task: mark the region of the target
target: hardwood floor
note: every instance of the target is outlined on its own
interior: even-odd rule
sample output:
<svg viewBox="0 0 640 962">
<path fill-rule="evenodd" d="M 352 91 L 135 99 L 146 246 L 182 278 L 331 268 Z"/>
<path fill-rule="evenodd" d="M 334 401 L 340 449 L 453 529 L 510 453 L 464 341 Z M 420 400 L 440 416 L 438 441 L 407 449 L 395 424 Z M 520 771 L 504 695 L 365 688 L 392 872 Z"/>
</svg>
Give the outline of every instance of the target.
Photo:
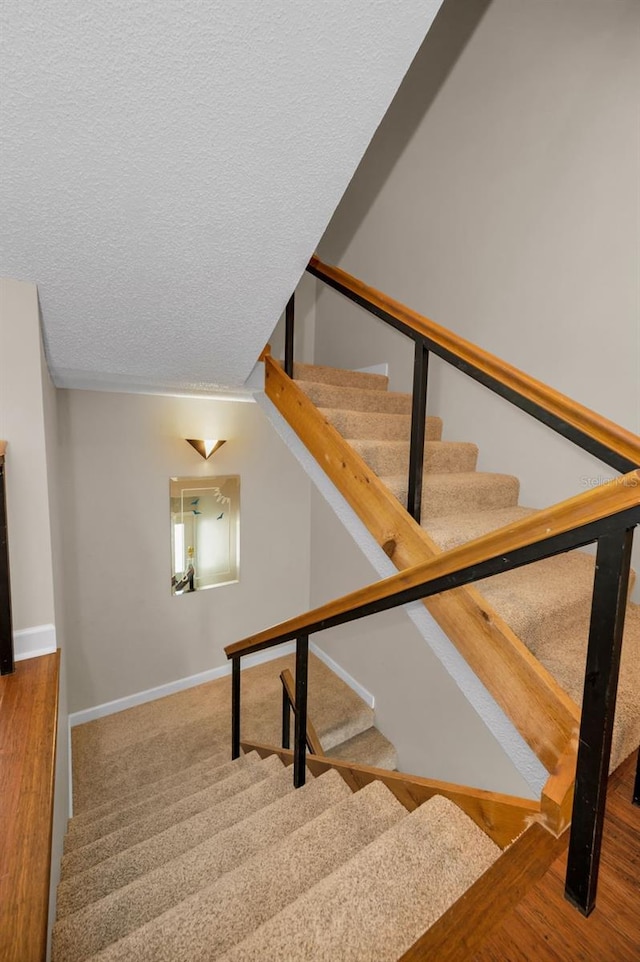
<svg viewBox="0 0 640 962">
<path fill-rule="evenodd" d="M 640 958 L 640 809 L 631 804 L 637 752 L 611 776 L 608 798 L 596 910 L 586 920 L 564 900 L 564 879 L 566 867 L 566 854 L 559 857 L 549 870 L 493 933 L 481 950 L 473 956 L 472 962 L 638 962 Z"/>
<path fill-rule="evenodd" d="M 16 663 L 16 673 L 0 678 L 0 959 L 4 962 L 44 962 L 46 948 L 53 800 L 59 667 L 59 652 Z"/>
</svg>

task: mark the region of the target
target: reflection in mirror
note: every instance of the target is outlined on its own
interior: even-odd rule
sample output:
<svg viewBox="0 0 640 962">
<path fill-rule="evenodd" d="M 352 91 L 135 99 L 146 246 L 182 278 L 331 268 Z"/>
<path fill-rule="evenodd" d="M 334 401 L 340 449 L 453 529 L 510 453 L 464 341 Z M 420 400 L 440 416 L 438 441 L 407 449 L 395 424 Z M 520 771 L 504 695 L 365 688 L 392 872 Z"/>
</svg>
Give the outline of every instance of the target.
<svg viewBox="0 0 640 962">
<path fill-rule="evenodd" d="M 171 536 L 172 573 L 171 588 L 173 594 L 184 594 L 207 588 L 239 581 L 239 508 L 240 478 L 236 476 L 172 478 L 170 484 Z"/>
</svg>

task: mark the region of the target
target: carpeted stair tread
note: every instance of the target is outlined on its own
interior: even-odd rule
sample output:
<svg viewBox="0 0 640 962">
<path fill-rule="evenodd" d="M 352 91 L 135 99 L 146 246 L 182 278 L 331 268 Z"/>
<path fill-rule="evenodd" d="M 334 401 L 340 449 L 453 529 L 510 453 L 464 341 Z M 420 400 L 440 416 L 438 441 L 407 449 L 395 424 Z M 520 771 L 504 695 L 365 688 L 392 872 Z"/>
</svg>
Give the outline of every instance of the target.
<svg viewBox="0 0 640 962">
<path fill-rule="evenodd" d="M 473 513 L 460 516 L 456 514 L 427 519 L 422 525 L 434 542 L 444 551 L 457 547 L 467 542 L 481 537 L 491 532 L 521 520 L 535 513 L 535 509 L 518 506 L 511 507 Z"/>
<path fill-rule="evenodd" d="M 215 959 L 280 911 L 290 902 L 366 847 L 376 838 L 407 817 L 406 811 L 381 783 L 372 783 L 357 793 L 348 797 L 270 848 L 250 858 L 215 882 L 93 957 L 96 962 L 177 962 L 182 959 L 197 962 Z M 285 952 L 277 957 L 266 951 L 260 958 L 296 958 Z"/>
<path fill-rule="evenodd" d="M 151 814 L 140 817 L 125 826 L 69 852 L 63 856 L 61 864 L 61 878 L 65 879 L 72 875 L 80 873 L 109 858 L 160 833 L 178 823 L 185 821 L 202 812 L 215 807 L 223 801 L 248 787 L 277 773 L 283 767 L 276 755 L 253 762 L 232 763 L 217 782 L 200 791 L 180 799 Z"/>
<path fill-rule="evenodd" d="M 347 440 L 352 448 L 377 475 L 407 474 L 409 465 L 409 450 L 410 446 L 408 441 L 382 441 L 356 438 Z M 424 451 L 424 471 L 430 473 L 473 472 L 476 466 L 478 449 L 476 445 L 465 442 L 441 441 L 426 441 Z"/>
<path fill-rule="evenodd" d="M 106 755 L 96 752 L 94 756 L 85 759 L 77 768 L 84 774 L 74 784 L 74 811 L 82 812 L 109 801 L 118 799 L 151 783 L 178 772 L 228 747 L 228 739 L 222 741 L 215 717 L 202 717 L 183 722 L 170 730 L 165 730 Z"/>
<path fill-rule="evenodd" d="M 397 769 L 397 752 L 395 747 L 376 727 L 372 727 L 335 747 L 326 753 L 330 757 L 353 763 L 391 770 Z"/>
<path fill-rule="evenodd" d="M 201 844 L 216 834 L 234 825 L 294 790 L 290 769 L 282 768 L 278 774 L 254 784 L 218 804 L 174 825 L 162 832 L 93 866 L 87 870 L 62 881 L 58 887 L 57 897 L 58 919 L 79 910 Z"/>
<path fill-rule="evenodd" d="M 587 624 L 591 605 L 595 567 L 595 558 L 587 553 L 574 550 L 477 582 L 476 587 L 483 597 L 536 656 L 540 648 L 551 636 L 557 644 L 562 644 L 563 637 L 578 623 Z"/>
<path fill-rule="evenodd" d="M 343 437 L 348 438 L 409 441 L 411 432 L 411 414 L 399 414 L 331 408 L 320 408 L 319 412 Z M 436 441 L 442 438 L 442 419 L 430 415 L 426 420 L 425 436 L 427 441 Z"/>
<path fill-rule="evenodd" d="M 640 741 L 640 715 L 638 695 L 640 688 L 640 606 L 630 603 L 627 607 L 622 647 L 610 768 L 611 772 L 637 748 Z M 582 704 L 585 667 L 589 625 L 589 612 L 585 611 L 581 621 L 576 623 L 559 638 L 553 633 L 540 640 L 536 648 L 536 657 L 550 672 L 561 686 L 578 705 Z"/>
<path fill-rule="evenodd" d="M 388 386 L 388 376 L 379 374 L 325 366 L 301 363 L 295 362 L 294 367 L 294 379 L 298 381 L 306 381 L 367 390 L 386 391 Z"/>
<path fill-rule="evenodd" d="M 229 761 L 227 751 L 227 760 L 224 764 L 213 767 L 194 766 L 198 770 L 190 775 L 186 771 L 183 777 L 168 788 L 157 787 L 156 790 L 133 802 L 124 799 L 122 807 L 76 828 L 72 821 L 63 845 L 65 854 L 121 829 L 141 819 L 150 817 L 189 796 L 202 792 L 235 773 L 245 765 L 260 765 L 260 756 L 255 752 L 244 755 L 234 761 Z"/>
<path fill-rule="evenodd" d="M 230 687 L 228 679 L 222 678 L 147 704 L 121 712 L 128 726 L 136 730 L 139 724 L 145 737 L 138 742 L 124 736 L 124 722 L 112 723 L 113 716 L 73 728 L 74 786 L 74 812 L 83 813 L 146 787 L 151 783 L 173 776 L 220 750 L 229 751 Z M 309 711 L 323 743 L 328 748 L 370 727 L 373 722 L 373 713 L 366 703 L 316 657 L 310 656 Z M 294 669 L 294 656 L 290 655 L 244 670 L 242 674 L 242 738 L 268 744 L 278 744 L 281 736 L 281 685 L 278 674 L 285 668 Z M 167 727 L 166 713 L 176 722 L 174 729 Z M 148 736 L 156 720 L 159 734 Z M 105 734 L 100 728 L 105 722 Z"/>
<path fill-rule="evenodd" d="M 73 816 L 68 822 L 68 833 L 72 835 L 85 829 L 94 821 L 119 811 L 126 806 L 135 804 L 177 785 L 181 785 L 184 780 L 189 780 L 204 771 L 211 771 L 229 762 L 229 750 L 228 743 L 224 750 L 219 752 L 161 779 L 149 783 L 127 794 L 85 810 Z"/>
<path fill-rule="evenodd" d="M 500 856 L 500 849 L 465 815 L 453 803 L 441 797 L 434 797 L 300 897 L 221 957 L 221 962 L 260 962 L 266 959 L 290 959 L 296 962 L 390 962 L 399 958 Z"/>
<path fill-rule="evenodd" d="M 426 474 L 423 480 L 422 501 L 422 517 L 424 522 L 434 518 L 449 516 L 454 512 L 459 515 L 517 506 L 519 492 L 519 479 L 509 475 L 473 471 L 444 474 Z M 379 479 L 402 504 L 406 505 L 407 493 L 407 475 L 383 476 Z"/>
<path fill-rule="evenodd" d="M 412 401 L 410 394 L 386 391 L 365 390 L 300 380 L 296 384 L 318 408 L 337 408 L 355 411 L 365 411 L 385 413 L 411 415 Z"/>
<path fill-rule="evenodd" d="M 53 930 L 53 962 L 80 962 L 160 915 L 199 890 L 208 886 L 244 861 L 271 846 L 351 795 L 351 791 L 337 772 L 329 771 L 316 779 L 310 778 L 302 789 L 289 794 L 134 882 L 56 923 Z"/>
</svg>

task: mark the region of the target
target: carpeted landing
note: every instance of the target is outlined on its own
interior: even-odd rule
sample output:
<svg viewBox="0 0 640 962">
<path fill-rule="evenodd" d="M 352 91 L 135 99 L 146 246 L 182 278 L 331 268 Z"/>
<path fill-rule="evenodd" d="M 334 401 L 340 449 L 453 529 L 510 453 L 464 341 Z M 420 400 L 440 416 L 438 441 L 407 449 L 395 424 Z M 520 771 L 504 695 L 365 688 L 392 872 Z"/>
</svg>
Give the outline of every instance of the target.
<svg viewBox="0 0 640 962">
<path fill-rule="evenodd" d="M 214 959 L 396 959 L 499 857 L 500 849 L 450 801 L 436 797 L 410 815 L 381 783 L 373 783 L 355 795 L 335 770 L 315 778 L 308 772 L 306 786 L 294 791 L 291 771 L 274 755 L 262 760 L 254 751 L 229 761 L 230 683 L 226 678 L 73 729 L 75 817 L 69 822 L 57 896 L 57 919 L 53 931 L 52 962 L 82 962 L 86 960 L 190 962 Z M 327 753 L 384 767 L 395 768 L 395 750 L 373 725 L 373 711 L 318 659 L 310 657 L 309 709 Z M 277 743 L 280 736 L 280 670 L 294 665 L 292 655 L 246 670 L 242 675 L 243 735 L 253 740 Z"/>
<path fill-rule="evenodd" d="M 478 583 L 475 587 L 577 704 L 581 703 L 595 561 L 591 554 L 574 551 Z M 402 504 L 406 504 L 410 429 L 411 395 L 388 391 L 388 379 L 381 375 L 298 364 L 293 372 L 299 386 Z M 534 511 L 519 504 L 519 479 L 513 475 L 476 471 L 478 447 L 467 442 L 443 440 L 441 418 L 427 418 L 422 503 L 422 525 L 439 548 L 447 550 L 523 518 Z M 629 603 L 626 620 L 611 766 L 615 768 L 640 744 L 640 607 Z"/>
</svg>

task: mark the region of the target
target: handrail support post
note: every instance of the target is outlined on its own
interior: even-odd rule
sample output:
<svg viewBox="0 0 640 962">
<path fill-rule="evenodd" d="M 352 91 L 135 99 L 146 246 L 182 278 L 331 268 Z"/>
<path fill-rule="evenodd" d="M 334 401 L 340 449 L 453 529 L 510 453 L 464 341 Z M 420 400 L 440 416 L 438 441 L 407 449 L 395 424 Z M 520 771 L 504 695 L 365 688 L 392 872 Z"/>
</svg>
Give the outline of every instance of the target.
<svg viewBox="0 0 640 962">
<path fill-rule="evenodd" d="M 415 343 L 414 370 L 412 404 L 410 448 L 408 480 L 407 510 L 417 523 L 420 524 L 424 460 L 424 452 L 426 425 L 427 385 L 429 353 L 426 343 L 423 338 L 416 338 Z"/>
<path fill-rule="evenodd" d="M 284 369 L 285 373 L 289 378 L 293 378 L 294 360 L 294 333 L 295 311 L 295 291 L 288 302 L 285 309 L 285 340 L 284 363 Z"/>
<path fill-rule="evenodd" d="M 572 821 L 565 891 L 566 898 L 586 916 L 590 914 L 595 904 L 617 690 L 625 613 L 628 592 L 633 528 L 601 534 L 598 543 L 584 686 Z"/>
<path fill-rule="evenodd" d="M 306 750 L 307 709 L 309 636 L 304 633 L 297 637 L 296 644 L 296 656 L 295 697 L 296 703 L 294 737 L 294 787 L 299 788 L 305 785 Z"/>
<path fill-rule="evenodd" d="M 15 668 L 13 637 L 11 595 L 6 500 L 4 454 L 0 454 L 0 675 L 13 673 Z"/>
<path fill-rule="evenodd" d="M 286 688 L 283 683 L 282 688 L 282 746 L 285 750 L 290 748 L 290 727 L 291 705 Z"/>
<path fill-rule="evenodd" d="M 237 759 L 240 755 L 240 722 L 241 700 L 241 679 L 240 664 L 241 658 L 238 656 L 232 659 L 232 759 Z"/>
</svg>

